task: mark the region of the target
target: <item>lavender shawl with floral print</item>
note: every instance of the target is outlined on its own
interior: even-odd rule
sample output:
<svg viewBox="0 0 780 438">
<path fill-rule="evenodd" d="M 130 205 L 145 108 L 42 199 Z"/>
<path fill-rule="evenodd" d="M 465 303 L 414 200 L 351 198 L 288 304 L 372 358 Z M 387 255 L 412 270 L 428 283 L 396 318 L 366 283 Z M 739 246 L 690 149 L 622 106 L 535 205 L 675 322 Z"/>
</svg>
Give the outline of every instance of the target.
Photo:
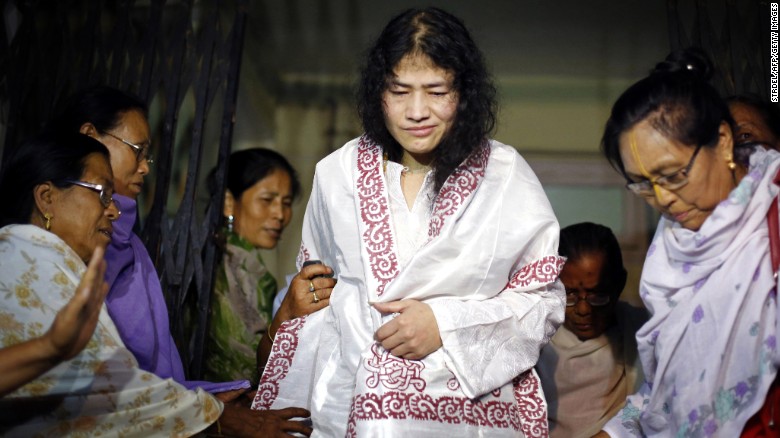
<svg viewBox="0 0 780 438">
<path fill-rule="evenodd" d="M 777 313 L 776 286 L 771 267 L 766 213 L 779 191 L 772 181 L 780 167 L 780 153 L 760 149 L 751 156 L 749 172 L 696 232 L 684 229 L 677 223 L 662 218 L 647 255 L 640 285 L 640 295 L 653 316 L 636 334 L 646 381 L 640 392 L 628 398 L 626 406 L 604 429 L 613 437 L 634 436 L 668 436 L 739 437 L 747 420 L 760 409 L 777 371 L 776 327 Z"/>
</svg>

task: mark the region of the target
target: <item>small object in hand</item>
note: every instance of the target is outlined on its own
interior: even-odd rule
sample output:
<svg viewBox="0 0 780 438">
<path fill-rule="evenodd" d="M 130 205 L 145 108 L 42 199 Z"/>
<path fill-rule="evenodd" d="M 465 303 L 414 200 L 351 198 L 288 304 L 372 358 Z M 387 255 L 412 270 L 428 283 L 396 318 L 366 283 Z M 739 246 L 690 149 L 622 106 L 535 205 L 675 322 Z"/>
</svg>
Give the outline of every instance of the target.
<svg viewBox="0 0 780 438">
<path fill-rule="evenodd" d="M 323 263 L 319 260 L 308 260 L 303 263 L 302 267 L 304 267 L 315 264 L 321 264 Z M 324 278 L 333 278 L 334 274 L 332 271 L 330 274 L 329 274 L 318 275 L 313 278 L 323 277 Z"/>
</svg>

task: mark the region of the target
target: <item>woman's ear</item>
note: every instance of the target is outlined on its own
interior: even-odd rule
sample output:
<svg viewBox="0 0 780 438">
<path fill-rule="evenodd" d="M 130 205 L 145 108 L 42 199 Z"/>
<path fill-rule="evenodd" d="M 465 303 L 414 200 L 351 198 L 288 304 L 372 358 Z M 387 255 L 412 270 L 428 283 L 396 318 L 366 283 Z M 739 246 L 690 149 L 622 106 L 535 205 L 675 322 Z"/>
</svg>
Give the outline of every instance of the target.
<svg viewBox="0 0 780 438">
<path fill-rule="evenodd" d="M 87 122 L 80 126 L 79 133 L 84 134 L 97 139 L 99 133 L 97 129 L 92 123 L 88 122 Z"/>
<path fill-rule="evenodd" d="M 234 204 L 235 200 L 232 194 L 229 190 L 225 190 L 225 196 L 223 206 L 223 216 L 226 217 L 232 216 L 234 213 Z"/>
<path fill-rule="evenodd" d="M 733 135 L 731 127 L 729 123 L 724 121 L 720 124 L 718 133 L 719 139 L 718 149 L 722 154 L 725 160 L 728 162 L 733 160 L 734 150 L 734 146 Z"/>
<path fill-rule="evenodd" d="M 54 202 L 56 197 L 55 186 L 50 182 L 45 182 L 34 187 L 33 192 L 35 207 L 34 211 L 31 212 L 30 223 L 36 223 L 43 220 L 42 219 L 46 213 L 51 214 L 54 207 Z"/>
</svg>

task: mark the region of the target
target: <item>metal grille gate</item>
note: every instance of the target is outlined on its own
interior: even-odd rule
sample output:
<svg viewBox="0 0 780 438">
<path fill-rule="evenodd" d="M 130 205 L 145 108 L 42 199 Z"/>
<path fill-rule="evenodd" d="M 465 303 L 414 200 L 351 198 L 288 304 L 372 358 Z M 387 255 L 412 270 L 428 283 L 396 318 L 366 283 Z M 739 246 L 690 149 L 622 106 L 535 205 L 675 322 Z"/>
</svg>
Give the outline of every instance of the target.
<svg viewBox="0 0 780 438">
<path fill-rule="evenodd" d="M 38 132 L 62 100 L 77 90 L 90 85 L 106 84 L 135 93 L 150 104 L 150 117 L 156 162 L 151 208 L 143 221 L 141 236 L 158 269 L 169 310 L 171 327 L 190 378 L 200 377 L 210 297 L 216 263 L 220 254 L 213 235 L 221 220 L 222 196 L 209 199 L 205 216 L 196 211 L 198 184 L 204 172 L 201 168 L 204 161 L 217 163 L 217 186 L 224 188 L 226 160 L 230 153 L 248 0 L 201 1 L 189 0 L 111 0 L 107 1 L 69 0 L 47 1 L 5 1 L 0 22 L 0 130 L 4 157 L 22 140 Z M 203 139 L 208 124 L 216 127 L 219 146 L 208 145 Z M 194 305 L 192 332 L 184 332 L 185 305 Z M 191 116 L 186 127 L 179 126 L 183 112 Z"/>
</svg>

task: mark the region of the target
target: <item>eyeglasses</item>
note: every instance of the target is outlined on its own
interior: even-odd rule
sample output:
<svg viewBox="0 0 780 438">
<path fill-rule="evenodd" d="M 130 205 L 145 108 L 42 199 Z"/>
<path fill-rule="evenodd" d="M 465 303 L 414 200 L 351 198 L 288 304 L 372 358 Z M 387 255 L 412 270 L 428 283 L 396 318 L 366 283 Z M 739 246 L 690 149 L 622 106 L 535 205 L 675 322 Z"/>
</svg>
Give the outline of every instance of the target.
<svg viewBox="0 0 780 438">
<path fill-rule="evenodd" d="M 140 163 L 141 161 L 146 160 L 149 165 L 153 164 L 153 158 L 149 151 L 149 146 L 143 146 L 132 143 L 115 135 L 108 132 L 102 132 L 105 134 L 119 141 L 132 148 L 136 156 L 136 160 Z"/>
<path fill-rule="evenodd" d="M 589 305 L 597 307 L 606 305 L 610 302 L 610 298 L 608 295 L 600 294 L 587 294 L 584 299 Z M 567 293 L 566 298 L 566 306 L 569 307 L 575 306 L 580 301 L 579 294 L 575 293 Z"/>
<path fill-rule="evenodd" d="M 626 184 L 627 189 L 640 196 L 646 197 L 650 197 L 654 196 L 654 185 L 662 186 L 666 190 L 673 191 L 678 190 L 683 187 L 688 183 L 688 176 L 697 155 L 703 145 L 698 145 L 695 149 L 691 159 L 685 167 L 669 175 L 659 177 L 655 179 L 645 180 L 637 182 L 630 182 Z"/>
<path fill-rule="evenodd" d="M 100 201 L 104 208 L 108 208 L 113 201 L 113 191 L 104 186 L 99 184 L 95 184 L 86 182 L 74 180 L 63 180 L 64 183 L 72 184 L 89 189 L 98 193 L 99 195 Z"/>
</svg>

